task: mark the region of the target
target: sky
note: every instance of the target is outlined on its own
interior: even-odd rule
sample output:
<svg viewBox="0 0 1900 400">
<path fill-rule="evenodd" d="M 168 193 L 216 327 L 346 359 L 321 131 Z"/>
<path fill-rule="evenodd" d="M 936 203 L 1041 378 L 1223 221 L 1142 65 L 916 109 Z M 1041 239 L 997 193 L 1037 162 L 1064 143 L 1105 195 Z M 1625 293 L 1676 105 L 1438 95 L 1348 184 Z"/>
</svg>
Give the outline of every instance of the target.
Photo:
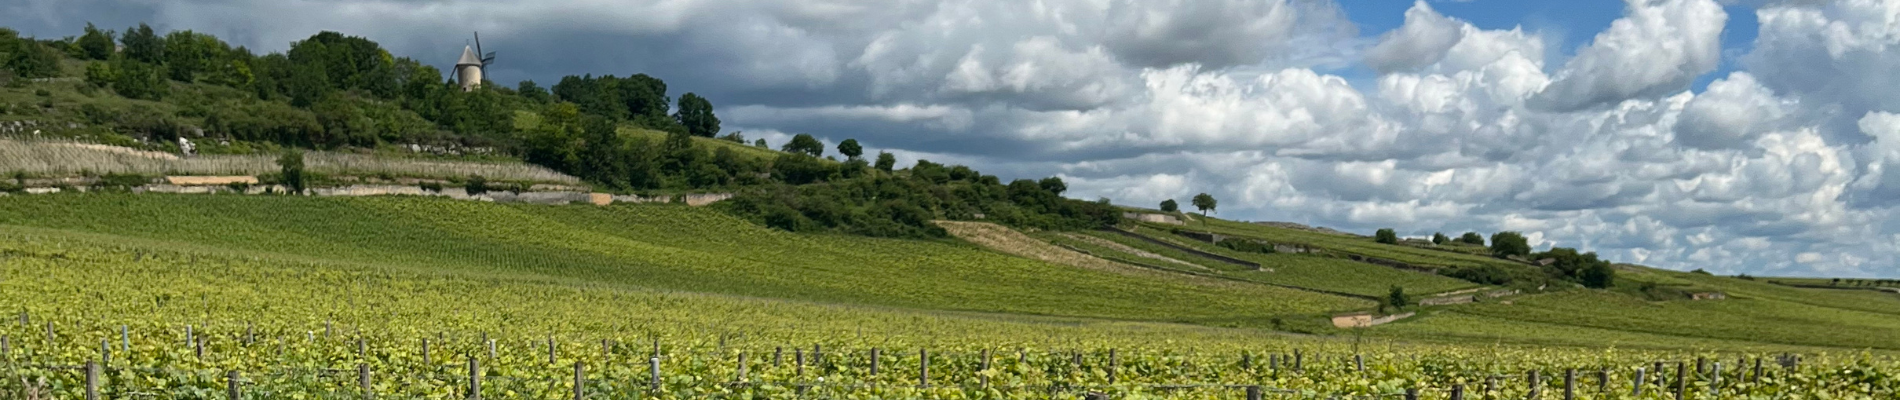
<svg viewBox="0 0 1900 400">
<path fill-rule="evenodd" d="M 890 151 L 904 164 L 920 159 L 967 165 L 1008 179 L 1061 176 L 1074 197 L 1145 206 L 1206 192 L 1221 200 L 1216 215 L 1230 219 L 1292 221 L 1364 233 L 1387 226 L 1406 236 L 1523 231 L 1536 247 L 1579 247 L 1619 262 L 1762 276 L 1900 277 L 1900 173 L 1884 174 L 1900 163 L 1900 36 L 1900 0 L 1401 1 L 1397 0 L 545 0 L 16 0 L 0 4 L 0 24 L 42 38 L 77 35 L 88 20 L 114 30 L 146 21 L 161 30 L 192 29 L 267 52 L 326 29 L 371 38 L 395 53 L 448 68 L 475 30 L 499 57 L 487 77 L 503 85 L 529 78 L 545 85 L 569 74 L 647 74 L 665 79 L 673 96 L 692 91 L 713 100 L 725 129 L 781 144 L 793 133 L 810 133 L 832 143 L 855 137 L 870 151 Z"/>
</svg>

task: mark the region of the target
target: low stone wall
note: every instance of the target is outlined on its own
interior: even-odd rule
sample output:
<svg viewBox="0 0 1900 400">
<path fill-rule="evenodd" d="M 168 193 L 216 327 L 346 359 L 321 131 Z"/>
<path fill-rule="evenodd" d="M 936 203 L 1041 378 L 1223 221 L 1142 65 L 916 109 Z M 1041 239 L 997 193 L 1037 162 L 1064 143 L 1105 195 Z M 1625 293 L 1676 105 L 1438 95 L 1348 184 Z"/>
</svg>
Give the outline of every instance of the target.
<svg viewBox="0 0 1900 400">
<path fill-rule="evenodd" d="M 1410 317 L 1415 315 L 1415 312 L 1406 312 L 1406 313 L 1375 317 L 1368 313 L 1361 313 L 1333 316 L 1331 321 L 1334 326 L 1338 328 L 1359 328 L 1375 326 L 1384 324 Z"/>
<path fill-rule="evenodd" d="M 1475 301 L 1475 296 L 1469 295 L 1461 295 L 1457 296 L 1451 296 L 1422 299 L 1418 302 L 1419 305 L 1424 306 L 1455 305 L 1458 304 L 1467 304 Z"/>
</svg>

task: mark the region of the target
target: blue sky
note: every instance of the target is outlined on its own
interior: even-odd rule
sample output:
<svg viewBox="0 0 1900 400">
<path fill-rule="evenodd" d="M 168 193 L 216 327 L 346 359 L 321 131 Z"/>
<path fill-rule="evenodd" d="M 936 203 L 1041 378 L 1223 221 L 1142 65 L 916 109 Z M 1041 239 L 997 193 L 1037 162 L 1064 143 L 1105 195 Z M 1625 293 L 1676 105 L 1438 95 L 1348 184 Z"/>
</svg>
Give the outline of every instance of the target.
<svg viewBox="0 0 1900 400">
<path fill-rule="evenodd" d="M 0 3 L 0 24 L 34 36 L 75 36 L 88 20 L 113 29 L 148 22 L 160 30 L 193 29 L 262 51 L 278 51 L 323 29 L 368 37 L 399 55 L 446 67 L 454 62 L 471 31 L 481 31 L 488 48 L 502 55 L 487 77 L 503 85 L 529 78 L 548 85 L 564 75 L 643 73 L 665 79 L 673 96 L 692 92 L 712 100 L 725 129 L 777 144 L 800 132 L 834 143 L 850 138 L 907 164 L 921 159 L 969 166 L 1007 179 L 1061 176 L 1075 197 L 1147 206 L 1204 192 L 1221 199 L 1217 214 L 1231 219 L 1293 221 L 1364 233 L 1390 227 L 1403 234 L 1521 231 L 1538 247 L 1580 247 L 1617 261 L 1729 274 L 1900 277 L 1900 95 L 1900 0 L 1763 1 L 1755 0 L 1483 0 L 1417 3 L 1406 0 L 642 0 L 563 2 L 524 0 L 16 0 Z"/>
</svg>

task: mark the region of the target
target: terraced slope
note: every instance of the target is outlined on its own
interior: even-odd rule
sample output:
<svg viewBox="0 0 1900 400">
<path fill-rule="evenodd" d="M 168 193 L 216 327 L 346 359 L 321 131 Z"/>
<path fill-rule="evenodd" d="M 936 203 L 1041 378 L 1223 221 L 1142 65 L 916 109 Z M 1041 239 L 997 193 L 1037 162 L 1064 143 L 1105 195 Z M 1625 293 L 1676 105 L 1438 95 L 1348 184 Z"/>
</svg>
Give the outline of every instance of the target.
<svg viewBox="0 0 1900 400">
<path fill-rule="evenodd" d="M 1212 285 L 1172 275 L 1131 276 L 1034 261 L 982 250 L 960 243 L 791 234 L 763 228 L 711 210 L 668 206 L 529 206 L 414 198 L 312 198 L 253 196 L 54 195 L 0 197 L 0 225 L 28 226 L 278 256 L 396 265 L 422 271 L 503 274 L 632 287 L 913 308 L 1256 326 L 1277 317 L 1316 317 L 1327 312 L 1371 307 L 1361 300 L 1255 285 Z"/>
</svg>

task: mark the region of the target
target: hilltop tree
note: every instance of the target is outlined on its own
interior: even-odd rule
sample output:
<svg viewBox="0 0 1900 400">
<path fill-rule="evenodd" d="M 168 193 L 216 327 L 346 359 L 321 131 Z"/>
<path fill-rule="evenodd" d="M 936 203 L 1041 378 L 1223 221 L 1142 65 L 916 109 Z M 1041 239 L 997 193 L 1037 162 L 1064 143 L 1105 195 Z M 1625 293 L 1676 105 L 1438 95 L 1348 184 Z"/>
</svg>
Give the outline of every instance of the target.
<svg viewBox="0 0 1900 400">
<path fill-rule="evenodd" d="M 107 60 L 116 52 L 115 43 L 115 33 L 108 30 L 102 30 L 88 22 L 81 37 L 77 39 L 76 44 L 80 49 L 85 58 L 95 60 Z"/>
<path fill-rule="evenodd" d="M 754 144 L 755 147 L 763 148 L 767 148 L 769 147 L 765 139 L 761 138 L 755 141 Z"/>
<path fill-rule="evenodd" d="M 165 42 L 146 24 L 142 23 L 136 27 L 127 29 L 123 34 L 120 41 L 124 46 L 124 54 L 126 58 L 146 63 L 158 64 L 164 62 Z"/>
<path fill-rule="evenodd" d="M 1432 243 L 1436 245 L 1443 245 L 1451 241 L 1446 235 L 1441 232 L 1433 234 Z"/>
<path fill-rule="evenodd" d="M 821 142 L 811 135 L 802 133 L 794 136 L 793 139 L 782 146 L 781 150 L 785 152 L 808 155 L 812 157 L 821 157 L 824 151 L 824 146 Z"/>
<path fill-rule="evenodd" d="M 1171 213 L 1179 211 L 1178 204 L 1174 199 L 1168 199 L 1160 202 L 1160 211 L 1167 212 Z"/>
<path fill-rule="evenodd" d="M 1485 240 L 1481 235 L 1475 232 L 1466 232 L 1459 238 L 1459 242 L 1474 245 L 1481 246 L 1485 245 Z"/>
<path fill-rule="evenodd" d="M 1203 213 L 1203 223 L 1206 224 L 1206 216 L 1208 212 L 1216 209 L 1217 205 L 1217 200 L 1212 196 L 1206 193 L 1199 193 L 1191 199 L 1191 203 L 1199 210 Z"/>
<path fill-rule="evenodd" d="M 1526 239 L 1521 233 L 1513 231 L 1504 231 L 1494 234 L 1491 238 L 1491 247 L 1493 255 L 1498 257 L 1519 256 L 1528 256 L 1531 249 Z"/>
<path fill-rule="evenodd" d="M 863 153 L 863 149 L 859 142 L 854 139 L 847 139 L 837 144 L 837 149 L 839 153 L 844 155 L 851 160 L 857 160 Z"/>
<path fill-rule="evenodd" d="M 1051 177 L 1043 178 L 1037 182 L 1041 188 L 1051 193 L 1059 196 L 1066 191 L 1067 187 L 1063 180 L 1058 177 Z M 974 176 L 974 173 L 969 174 Z"/>
<path fill-rule="evenodd" d="M 679 97 L 679 108 L 675 116 L 678 123 L 685 126 L 690 134 L 701 137 L 715 137 L 720 130 L 720 120 L 714 115 L 713 106 L 708 100 L 690 92 Z"/>
<path fill-rule="evenodd" d="M 1398 238 L 1394 230 L 1390 228 L 1383 228 L 1375 231 L 1375 241 L 1379 243 L 1390 244 L 1398 244 Z"/>
<path fill-rule="evenodd" d="M 874 167 L 878 170 L 886 172 L 892 172 L 896 162 L 894 155 L 888 152 L 880 152 L 876 160 Z"/>
</svg>

